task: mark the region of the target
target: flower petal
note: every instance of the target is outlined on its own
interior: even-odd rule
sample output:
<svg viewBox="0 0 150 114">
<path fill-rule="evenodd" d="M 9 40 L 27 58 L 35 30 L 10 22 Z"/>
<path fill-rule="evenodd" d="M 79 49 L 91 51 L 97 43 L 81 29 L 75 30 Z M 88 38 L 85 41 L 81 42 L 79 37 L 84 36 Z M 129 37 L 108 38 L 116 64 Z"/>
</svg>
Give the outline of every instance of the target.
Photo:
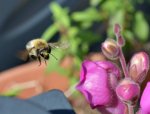
<svg viewBox="0 0 150 114">
<path fill-rule="evenodd" d="M 87 100 L 93 109 L 94 108 L 97 106 L 104 105 L 109 105 L 111 102 L 112 98 L 112 94 L 110 90 L 110 88 L 108 82 L 108 75 L 106 71 L 106 70 L 99 66 L 94 62 L 88 61 L 84 61 L 82 65 L 81 72 L 81 79 L 78 85 L 77 84 L 77 89 L 84 94 Z"/>
<path fill-rule="evenodd" d="M 117 97 L 114 97 L 114 101 L 115 101 L 113 105 L 108 107 L 104 106 L 106 107 L 98 107 L 97 109 L 103 114 L 127 114 L 127 106 L 120 101 Z"/>
<path fill-rule="evenodd" d="M 116 65 L 109 61 L 99 61 L 95 63 L 97 64 L 97 65 L 105 69 L 106 70 L 108 71 L 106 72 L 113 74 L 118 78 L 122 77 L 121 76 L 121 74 L 120 70 Z"/>
<path fill-rule="evenodd" d="M 145 89 L 144 90 L 144 91 L 141 97 L 140 103 L 141 109 L 144 111 L 142 112 L 149 113 L 150 113 L 150 82 L 148 82 Z"/>
</svg>

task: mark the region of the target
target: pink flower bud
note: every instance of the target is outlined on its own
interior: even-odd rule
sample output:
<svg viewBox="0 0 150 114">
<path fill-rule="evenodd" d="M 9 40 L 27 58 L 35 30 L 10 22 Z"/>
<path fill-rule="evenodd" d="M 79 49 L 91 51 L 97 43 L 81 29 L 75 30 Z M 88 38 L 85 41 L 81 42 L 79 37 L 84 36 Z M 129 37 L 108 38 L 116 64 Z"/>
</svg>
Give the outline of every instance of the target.
<svg viewBox="0 0 150 114">
<path fill-rule="evenodd" d="M 116 92 L 118 96 L 122 101 L 131 105 L 135 105 L 135 104 L 139 97 L 140 93 L 140 89 L 139 85 L 130 79 L 128 78 L 126 78 L 122 80 L 118 85 L 116 89 Z"/>
<path fill-rule="evenodd" d="M 119 24 L 115 24 L 114 27 L 114 33 L 116 34 L 120 33 L 121 29 L 121 28 Z"/>
<path fill-rule="evenodd" d="M 142 83 L 146 76 L 149 69 L 149 55 L 148 57 L 147 53 L 143 52 L 138 52 L 140 53 L 136 53 L 131 59 L 128 67 L 129 73 L 129 74 L 133 80 L 139 83 Z"/>
<path fill-rule="evenodd" d="M 140 104 L 142 113 L 143 112 L 145 112 L 140 114 L 150 114 L 150 82 L 148 82 L 141 97 Z"/>
<path fill-rule="evenodd" d="M 116 43 L 113 39 L 107 39 L 107 41 L 106 39 L 104 43 L 102 43 L 102 47 L 101 48 L 103 53 L 107 58 L 112 59 L 117 59 L 119 55 L 119 48 Z"/>
<path fill-rule="evenodd" d="M 122 35 L 120 34 L 118 34 L 117 37 L 117 41 L 118 45 L 122 47 L 123 46 L 125 45 L 125 41 Z"/>
<path fill-rule="evenodd" d="M 121 28 L 119 24 L 115 24 L 114 28 L 114 32 L 116 36 L 117 40 L 117 44 L 121 47 L 125 45 L 125 41 L 121 34 Z"/>
</svg>

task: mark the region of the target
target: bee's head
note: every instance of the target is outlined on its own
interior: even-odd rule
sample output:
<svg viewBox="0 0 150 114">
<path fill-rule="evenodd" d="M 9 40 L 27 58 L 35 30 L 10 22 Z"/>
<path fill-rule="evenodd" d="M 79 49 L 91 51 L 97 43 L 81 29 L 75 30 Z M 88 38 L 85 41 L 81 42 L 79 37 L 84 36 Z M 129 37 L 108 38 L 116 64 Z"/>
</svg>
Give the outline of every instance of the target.
<svg viewBox="0 0 150 114">
<path fill-rule="evenodd" d="M 49 53 L 45 52 L 47 51 L 42 51 L 40 55 L 45 59 L 48 60 L 49 58 Z"/>
</svg>

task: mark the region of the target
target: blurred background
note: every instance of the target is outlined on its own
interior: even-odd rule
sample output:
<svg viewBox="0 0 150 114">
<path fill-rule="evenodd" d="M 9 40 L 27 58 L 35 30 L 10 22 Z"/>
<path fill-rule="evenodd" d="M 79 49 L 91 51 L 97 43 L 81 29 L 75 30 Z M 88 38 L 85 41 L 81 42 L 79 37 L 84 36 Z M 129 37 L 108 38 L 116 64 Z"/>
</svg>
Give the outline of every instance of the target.
<svg viewBox="0 0 150 114">
<path fill-rule="evenodd" d="M 63 91 L 75 110 L 77 114 L 97 114 L 96 110 L 92 111 L 85 100 L 79 93 L 75 91 L 75 85 L 78 81 L 81 62 L 85 59 L 96 60 L 104 60 L 106 59 L 102 54 L 100 48 L 101 43 L 107 38 L 115 38 L 113 31 L 113 25 L 118 22 L 122 27 L 122 33 L 126 41 L 126 44 L 123 49 L 127 62 L 135 52 L 143 50 L 149 53 L 150 49 L 150 30 L 149 26 L 150 22 L 150 15 L 149 10 L 150 4 L 150 0 L 106 0 L 43 0 L 0 0 L 0 16 L 1 14 L 0 23 L 0 94 L 8 96 L 16 96 L 20 98 L 26 99 L 52 89 L 59 89 Z M 67 41 L 69 44 L 69 48 L 64 50 L 62 49 L 53 49 L 51 53 L 59 59 L 57 60 L 51 56 L 46 66 L 43 62 L 40 67 L 38 62 L 34 61 L 31 62 L 23 60 L 24 56 L 25 46 L 27 42 L 36 38 L 41 38 L 47 40 L 48 42 Z"/>
</svg>

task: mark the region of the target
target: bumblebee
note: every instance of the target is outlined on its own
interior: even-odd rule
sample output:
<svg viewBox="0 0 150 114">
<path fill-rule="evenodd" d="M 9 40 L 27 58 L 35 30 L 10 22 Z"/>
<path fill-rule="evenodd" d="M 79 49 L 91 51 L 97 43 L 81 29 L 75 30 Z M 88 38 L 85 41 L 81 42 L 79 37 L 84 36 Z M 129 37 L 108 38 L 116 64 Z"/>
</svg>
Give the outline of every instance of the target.
<svg viewBox="0 0 150 114">
<path fill-rule="evenodd" d="M 58 43 L 49 43 L 47 42 L 43 39 L 37 38 L 39 39 L 34 39 L 30 41 L 26 44 L 26 48 L 28 52 L 29 57 L 35 60 L 38 60 L 41 66 L 41 59 L 44 59 L 46 65 L 46 60 L 50 59 L 49 58 L 49 56 L 50 54 L 57 59 L 54 55 L 51 54 L 52 47 L 53 48 L 59 48 L 60 46 L 60 44 Z"/>
</svg>

